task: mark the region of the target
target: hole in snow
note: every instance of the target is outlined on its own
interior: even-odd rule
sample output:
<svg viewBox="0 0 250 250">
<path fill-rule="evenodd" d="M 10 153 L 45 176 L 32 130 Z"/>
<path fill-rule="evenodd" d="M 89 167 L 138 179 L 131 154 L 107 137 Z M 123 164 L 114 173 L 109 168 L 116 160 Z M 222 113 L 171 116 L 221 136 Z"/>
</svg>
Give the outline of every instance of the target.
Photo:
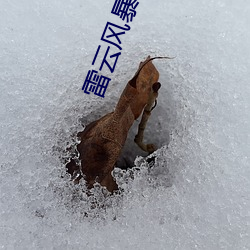
<svg viewBox="0 0 250 250">
<path fill-rule="evenodd" d="M 168 117 L 166 111 L 162 107 L 158 105 L 152 112 L 147 124 L 146 128 L 144 132 L 144 143 L 151 143 L 155 144 L 158 149 L 169 144 L 170 140 L 170 133 L 167 125 L 168 121 Z M 134 165 L 134 161 L 137 156 L 147 157 L 149 153 L 142 151 L 134 141 L 135 136 L 138 132 L 138 128 L 141 118 L 140 116 L 134 123 L 129 132 L 126 142 L 118 159 L 116 166 L 122 169 L 132 168 Z"/>
<path fill-rule="evenodd" d="M 148 173 L 144 175 L 145 182 L 155 182 L 155 185 L 171 186 L 173 181 L 173 176 L 169 170 L 166 162 L 159 162 L 157 159 L 157 152 L 155 155 L 155 159 L 151 160 L 150 164 L 145 160 L 148 154 L 140 149 L 134 141 L 134 138 L 137 133 L 141 117 L 139 117 L 134 123 L 128 134 L 126 142 L 119 157 L 115 166 L 115 170 L 113 175 L 120 180 L 117 181 L 120 188 L 123 183 L 128 181 L 128 176 L 133 182 L 134 174 L 134 169 L 130 170 L 128 169 L 135 167 L 136 171 L 142 168 L 140 166 L 145 166 L 146 170 L 149 169 Z M 75 118 L 77 117 L 64 118 L 66 121 L 70 120 L 72 124 L 66 124 L 71 128 L 60 132 L 60 141 L 59 146 L 55 147 L 55 151 L 59 152 L 64 168 L 64 173 L 61 177 L 68 176 L 66 166 L 70 167 L 72 160 L 81 165 L 78 158 L 77 145 L 79 142 L 77 137 L 77 133 L 83 131 L 86 125 L 112 111 L 114 104 L 101 107 L 83 117 Z M 144 132 L 144 143 L 154 143 L 160 151 L 162 147 L 168 145 L 170 141 L 170 136 L 168 122 L 169 119 L 167 110 L 158 104 L 151 114 Z M 142 157 L 141 160 L 134 163 L 137 156 Z M 148 167 L 153 165 L 156 158 L 156 163 L 154 167 Z M 71 175 L 72 178 L 72 171 L 68 171 Z M 119 173 L 117 177 L 116 172 Z M 72 121 L 73 118 L 76 121 Z M 128 173 L 125 172 L 129 170 Z M 118 171 L 122 170 L 122 172 Z"/>
</svg>

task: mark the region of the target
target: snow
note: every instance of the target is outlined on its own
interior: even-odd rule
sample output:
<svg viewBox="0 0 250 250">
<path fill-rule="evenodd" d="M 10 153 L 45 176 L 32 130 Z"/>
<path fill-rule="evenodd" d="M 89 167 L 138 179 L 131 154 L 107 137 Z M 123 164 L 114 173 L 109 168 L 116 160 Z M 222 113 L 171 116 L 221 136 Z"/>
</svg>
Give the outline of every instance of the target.
<svg viewBox="0 0 250 250">
<path fill-rule="evenodd" d="M 249 165 L 250 153 L 250 71 L 250 3 L 244 0 L 234 1 L 197 1 L 158 1 L 154 4 L 148 0 L 141 1 L 137 8 L 137 15 L 131 24 L 131 29 L 122 38 L 122 53 L 113 74 L 107 74 L 112 80 L 104 98 L 84 94 L 81 88 L 97 48 L 101 43 L 100 38 L 107 20 L 123 26 L 123 21 L 110 13 L 114 1 L 89 1 L 74 0 L 62 2 L 55 0 L 10 0 L 0 2 L 0 86 L 0 150 L 0 248 L 5 249 L 250 249 L 250 215 L 249 210 L 250 170 Z M 100 117 L 113 109 L 122 90 L 127 82 L 134 74 L 140 62 L 148 56 L 174 56 L 173 60 L 159 60 L 154 62 L 160 73 L 161 87 L 157 106 L 152 115 L 146 134 L 146 140 L 159 144 L 155 167 L 150 170 L 142 157 L 136 158 L 136 164 L 141 170 L 129 172 L 116 169 L 114 173 L 124 190 L 123 194 L 105 198 L 97 185 L 92 201 L 85 195 L 83 182 L 78 186 L 73 186 L 66 174 L 63 159 L 66 155 L 65 148 L 73 143 L 76 132 L 82 130 L 84 125 Z M 137 123 L 132 129 L 123 153 L 124 157 L 143 155 L 132 142 Z"/>
</svg>

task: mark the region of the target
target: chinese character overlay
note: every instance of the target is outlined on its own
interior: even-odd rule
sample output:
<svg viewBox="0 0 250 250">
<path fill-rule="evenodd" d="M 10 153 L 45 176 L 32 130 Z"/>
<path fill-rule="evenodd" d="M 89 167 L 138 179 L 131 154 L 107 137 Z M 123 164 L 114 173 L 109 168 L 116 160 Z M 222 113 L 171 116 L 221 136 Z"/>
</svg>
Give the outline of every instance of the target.
<svg viewBox="0 0 250 250">
<path fill-rule="evenodd" d="M 83 85 L 82 90 L 84 90 L 84 93 L 89 94 L 91 93 L 89 92 L 94 92 L 95 95 L 102 97 L 104 97 L 106 91 L 109 83 L 111 79 L 107 77 L 101 75 L 101 76 L 97 74 L 98 72 L 94 70 L 89 70 L 86 78 Z"/>
<path fill-rule="evenodd" d="M 137 16 L 136 15 L 136 11 L 135 10 L 139 3 L 137 0 L 119 0 L 115 0 L 115 3 L 111 12 L 113 14 L 120 16 L 120 18 L 124 21 L 125 17 L 126 18 L 126 22 L 132 22 L 133 17 Z"/>
<path fill-rule="evenodd" d="M 89 94 L 91 92 L 101 97 L 104 97 L 106 91 L 109 83 L 111 79 L 107 77 L 102 75 L 98 75 L 98 71 L 93 70 L 89 70 L 83 85 L 82 90 L 84 90 L 84 93 Z M 121 51 L 122 50 L 120 36 L 125 34 L 125 31 L 130 31 L 130 27 L 127 23 L 123 26 L 119 26 L 110 22 L 107 22 L 100 40 L 108 43 L 116 47 Z M 126 17 L 126 23 L 131 22 L 136 15 L 136 11 L 135 10 L 139 3 L 137 0 L 115 0 L 111 13 L 119 16 L 124 21 Z M 111 73 L 113 73 L 117 63 L 118 59 L 122 52 L 118 52 L 113 54 L 109 53 L 110 49 L 109 45 L 106 50 L 105 54 L 102 60 L 99 70 L 100 71 L 102 70 L 104 63 L 108 67 Z M 101 47 L 101 45 L 99 45 L 96 52 L 91 65 L 94 65 L 95 63 Z"/>
<path fill-rule="evenodd" d="M 114 28 L 117 28 L 123 30 L 127 31 L 130 30 L 130 26 L 126 24 L 125 23 L 126 28 L 124 27 L 119 26 L 108 21 L 105 27 L 104 31 L 102 35 L 101 40 L 111 44 L 117 47 L 121 50 L 123 49 L 119 46 L 121 43 L 121 42 L 118 36 L 121 35 L 125 34 L 125 31 L 117 33 L 114 31 Z M 118 44 L 110 40 L 107 39 L 114 37 L 118 43 Z M 109 32 L 110 30 L 112 34 L 107 35 L 106 33 L 108 28 Z"/>
<path fill-rule="evenodd" d="M 115 60 L 113 64 L 113 65 L 112 67 L 106 59 L 110 49 L 110 46 L 108 46 L 108 47 L 105 54 L 100 67 L 99 70 L 101 71 L 103 67 L 103 66 L 105 63 L 110 70 L 112 74 L 113 73 L 119 56 L 121 55 L 121 52 L 116 53 L 109 56 L 111 58 L 115 58 Z M 99 45 L 94 58 L 92 62 L 92 65 L 94 65 L 95 61 L 100 49 L 101 45 Z"/>
</svg>

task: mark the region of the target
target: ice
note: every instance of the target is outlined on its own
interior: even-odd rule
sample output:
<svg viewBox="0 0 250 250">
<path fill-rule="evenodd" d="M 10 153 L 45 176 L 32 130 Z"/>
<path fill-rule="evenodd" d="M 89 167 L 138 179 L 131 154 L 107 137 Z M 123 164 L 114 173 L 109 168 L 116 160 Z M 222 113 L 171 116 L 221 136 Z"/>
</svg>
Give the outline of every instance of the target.
<svg viewBox="0 0 250 250">
<path fill-rule="evenodd" d="M 123 26 L 123 21 L 110 13 L 115 1 L 86 1 L 76 0 L 66 1 L 10 0 L 0 2 L 0 128 L 0 248 L 5 249 L 250 249 L 250 217 L 249 210 L 250 170 L 249 165 L 250 153 L 250 87 L 249 83 L 250 71 L 250 3 L 244 0 L 234 1 L 159 1 L 155 4 L 148 0 L 141 1 L 137 8 L 137 14 L 131 25 L 131 30 L 122 37 L 122 53 L 113 74 L 109 74 L 112 80 L 104 99 L 83 93 L 81 88 L 97 48 L 101 43 L 100 38 L 107 20 Z M 76 132 L 82 130 L 84 125 L 112 111 L 124 86 L 135 72 L 140 62 L 148 56 L 173 56 L 173 60 L 159 60 L 154 62 L 160 73 L 161 88 L 159 93 L 158 104 L 151 117 L 145 136 L 147 142 L 156 142 L 160 148 L 156 153 L 156 164 L 151 170 L 142 156 L 146 156 L 132 144 L 138 122 L 132 128 L 122 157 L 137 156 L 135 163 L 140 169 L 126 171 L 115 169 L 114 173 L 120 186 L 124 189 L 123 193 L 105 198 L 100 187 L 96 187 L 92 198 L 86 197 L 84 182 L 75 187 L 66 174 L 63 160 L 66 156 L 65 147 L 74 144 Z"/>
</svg>

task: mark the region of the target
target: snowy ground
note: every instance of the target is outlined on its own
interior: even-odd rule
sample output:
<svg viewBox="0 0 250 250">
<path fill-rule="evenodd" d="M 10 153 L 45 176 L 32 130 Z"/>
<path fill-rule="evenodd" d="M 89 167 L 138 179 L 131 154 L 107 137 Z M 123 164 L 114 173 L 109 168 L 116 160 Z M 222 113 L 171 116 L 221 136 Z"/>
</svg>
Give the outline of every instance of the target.
<svg viewBox="0 0 250 250">
<path fill-rule="evenodd" d="M 5 249 L 230 249 L 250 249 L 250 163 L 250 31 L 250 2 L 243 0 L 233 1 L 219 0 L 215 1 L 199 0 L 140 1 L 131 29 L 122 39 L 122 54 L 119 59 L 114 73 L 109 75 L 112 80 L 104 99 L 82 93 L 81 88 L 100 40 L 102 32 L 107 21 L 123 25 L 122 19 L 110 13 L 114 1 L 72 0 L 68 1 L 50 0 L 9 0 L 0 2 L 0 151 L 0 248 Z M 149 173 L 141 157 L 136 160 L 142 171 L 136 172 L 134 180 L 127 177 L 128 173 L 116 170 L 119 182 L 124 188 L 124 193 L 98 202 L 105 205 L 105 209 L 101 208 L 90 209 L 91 203 L 82 193 L 83 184 L 78 187 L 71 185 L 62 162 L 63 150 L 67 144 L 72 144 L 72 135 L 81 130 L 83 125 L 112 110 L 124 86 L 135 72 L 140 61 L 149 56 L 176 56 L 174 60 L 154 61 L 160 73 L 161 87 L 156 110 L 147 129 L 147 139 L 160 145 L 155 168 Z M 133 129 L 125 149 L 129 152 L 134 146 L 132 142 Z M 101 195 L 96 194 L 96 199 L 102 199 Z"/>
</svg>

